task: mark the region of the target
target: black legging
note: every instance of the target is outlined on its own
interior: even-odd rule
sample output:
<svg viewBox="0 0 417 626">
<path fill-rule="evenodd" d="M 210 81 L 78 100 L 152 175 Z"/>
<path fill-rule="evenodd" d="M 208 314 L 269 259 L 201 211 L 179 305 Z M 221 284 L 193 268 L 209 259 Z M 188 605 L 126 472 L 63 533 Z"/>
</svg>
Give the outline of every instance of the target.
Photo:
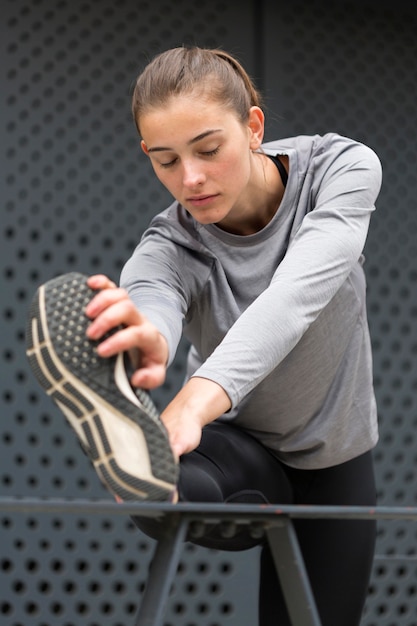
<svg viewBox="0 0 417 626">
<path fill-rule="evenodd" d="M 204 428 L 201 445 L 194 451 L 182 457 L 179 484 L 180 500 L 195 502 L 226 502 L 373 506 L 377 502 L 371 452 L 339 465 L 319 470 L 301 470 L 287 467 L 254 438 L 233 425 L 213 423 Z M 340 520 L 296 520 L 294 524 L 323 626 L 358 626 L 366 597 L 374 551 L 376 529 L 374 521 Z M 259 626 L 291 626 L 268 544 L 263 543 L 261 554 L 259 604 Z M 192 541 L 206 547 L 228 550 L 240 550 L 252 547 L 259 543 L 244 530 L 233 539 L 224 539 L 214 526 L 200 539 Z M 136 521 L 139 527 L 150 535 L 157 538 L 158 531 L 154 522 L 141 519 Z"/>
</svg>

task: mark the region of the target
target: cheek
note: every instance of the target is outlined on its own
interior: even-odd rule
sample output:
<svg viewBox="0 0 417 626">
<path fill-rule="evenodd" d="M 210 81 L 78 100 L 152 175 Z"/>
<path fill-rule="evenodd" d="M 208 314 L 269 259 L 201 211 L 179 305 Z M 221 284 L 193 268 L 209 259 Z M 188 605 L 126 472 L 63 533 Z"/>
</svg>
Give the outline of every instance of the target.
<svg viewBox="0 0 417 626">
<path fill-rule="evenodd" d="M 223 166 L 220 170 L 219 174 L 228 184 L 232 188 L 240 189 L 248 183 L 250 175 L 250 167 L 248 162 L 241 158 L 235 157 L 236 158 L 231 158 L 223 164 Z"/>
<path fill-rule="evenodd" d="M 169 171 L 154 168 L 155 175 L 163 186 L 170 191 L 174 190 L 177 185 L 175 182 L 178 178 L 169 173 Z"/>
<path fill-rule="evenodd" d="M 224 180 L 229 184 L 233 186 L 236 183 L 240 182 L 246 175 L 246 163 L 240 158 L 235 155 L 232 155 L 228 158 L 223 159 L 221 163 L 216 164 L 216 178 Z"/>
</svg>

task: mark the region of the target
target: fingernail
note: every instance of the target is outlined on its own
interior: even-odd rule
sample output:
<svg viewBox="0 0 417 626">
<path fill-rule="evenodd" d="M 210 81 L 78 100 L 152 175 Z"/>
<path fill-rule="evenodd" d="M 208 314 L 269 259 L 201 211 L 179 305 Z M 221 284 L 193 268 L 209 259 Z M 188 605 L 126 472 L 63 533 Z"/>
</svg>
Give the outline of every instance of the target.
<svg viewBox="0 0 417 626">
<path fill-rule="evenodd" d="M 98 329 L 92 324 L 87 328 L 86 333 L 87 337 L 91 339 L 97 339 L 99 336 Z"/>
<path fill-rule="evenodd" d="M 100 355 L 98 356 L 104 357 L 108 356 L 110 353 L 110 349 L 107 345 L 106 342 L 102 342 L 104 343 L 99 343 L 96 348 L 97 352 Z"/>
</svg>

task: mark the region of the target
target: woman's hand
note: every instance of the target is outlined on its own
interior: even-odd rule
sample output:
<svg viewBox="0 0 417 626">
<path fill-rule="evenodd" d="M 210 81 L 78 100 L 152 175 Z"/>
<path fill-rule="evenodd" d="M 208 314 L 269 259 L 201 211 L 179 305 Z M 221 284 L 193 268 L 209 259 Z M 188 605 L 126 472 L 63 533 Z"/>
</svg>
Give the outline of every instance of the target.
<svg viewBox="0 0 417 626">
<path fill-rule="evenodd" d="M 86 307 L 86 314 L 92 321 L 87 331 L 87 336 L 93 340 L 100 340 L 106 333 L 115 328 L 120 327 L 118 331 L 102 341 L 97 348 L 98 354 L 103 357 L 110 357 L 120 352 L 127 351 L 131 354 L 135 370 L 131 378 L 132 385 L 146 389 L 151 389 L 163 384 L 166 374 L 166 365 L 168 358 L 168 347 L 165 339 L 158 330 L 135 306 L 124 289 L 119 288 L 109 279 L 103 275 L 93 275 L 87 281 L 90 288 L 99 291 Z"/>
<path fill-rule="evenodd" d="M 210 380 L 193 376 L 178 393 L 162 413 L 161 418 L 167 429 L 172 449 L 178 457 L 195 449 L 200 443 L 203 426 L 213 421 L 229 409 L 231 405 L 229 397 L 221 386 Z"/>
<path fill-rule="evenodd" d="M 92 320 L 86 334 L 89 338 L 98 341 L 107 333 L 113 329 L 120 327 L 116 332 L 99 343 L 97 349 L 100 356 L 109 357 L 124 351 L 128 351 L 136 356 L 137 368 L 131 378 L 131 385 L 145 389 L 151 389 L 163 384 L 166 374 L 166 365 L 168 358 L 168 347 L 165 339 L 158 330 L 135 306 L 124 289 L 119 288 L 104 275 L 94 275 L 88 279 L 88 286 L 98 292 L 86 307 L 86 315 Z M 178 393 L 162 413 L 161 418 L 167 429 L 172 449 L 178 457 L 198 447 L 204 426 L 217 418 L 229 409 L 231 405 L 229 397 L 221 386 L 210 380 L 193 376 Z"/>
</svg>

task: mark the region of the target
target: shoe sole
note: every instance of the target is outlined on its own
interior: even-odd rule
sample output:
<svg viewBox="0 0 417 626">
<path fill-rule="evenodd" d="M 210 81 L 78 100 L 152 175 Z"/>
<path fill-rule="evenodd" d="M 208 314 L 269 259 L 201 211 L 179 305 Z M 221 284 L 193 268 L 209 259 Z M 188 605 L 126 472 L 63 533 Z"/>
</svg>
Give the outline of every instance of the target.
<svg viewBox="0 0 417 626">
<path fill-rule="evenodd" d="M 85 275 L 73 273 L 61 276 L 46 283 L 38 289 L 31 304 L 26 335 L 28 361 L 32 370 L 40 384 L 61 410 L 77 435 L 82 447 L 92 462 L 102 483 L 115 495 L 124 500 L 143 500 L 162 501 L 171 500 L 175 492 L 178 475 L 178 465 L 170 448 L 166 431 L 148 394 L 142 390 L 132 391 L 126 372 L 123 354 L 104 359 L 98 356 L 96 349 L 98 343 L 86 338 L 86 330 L 90 322 L 83 311 L 96 292 L 87 287 Z"/>
</svg>

